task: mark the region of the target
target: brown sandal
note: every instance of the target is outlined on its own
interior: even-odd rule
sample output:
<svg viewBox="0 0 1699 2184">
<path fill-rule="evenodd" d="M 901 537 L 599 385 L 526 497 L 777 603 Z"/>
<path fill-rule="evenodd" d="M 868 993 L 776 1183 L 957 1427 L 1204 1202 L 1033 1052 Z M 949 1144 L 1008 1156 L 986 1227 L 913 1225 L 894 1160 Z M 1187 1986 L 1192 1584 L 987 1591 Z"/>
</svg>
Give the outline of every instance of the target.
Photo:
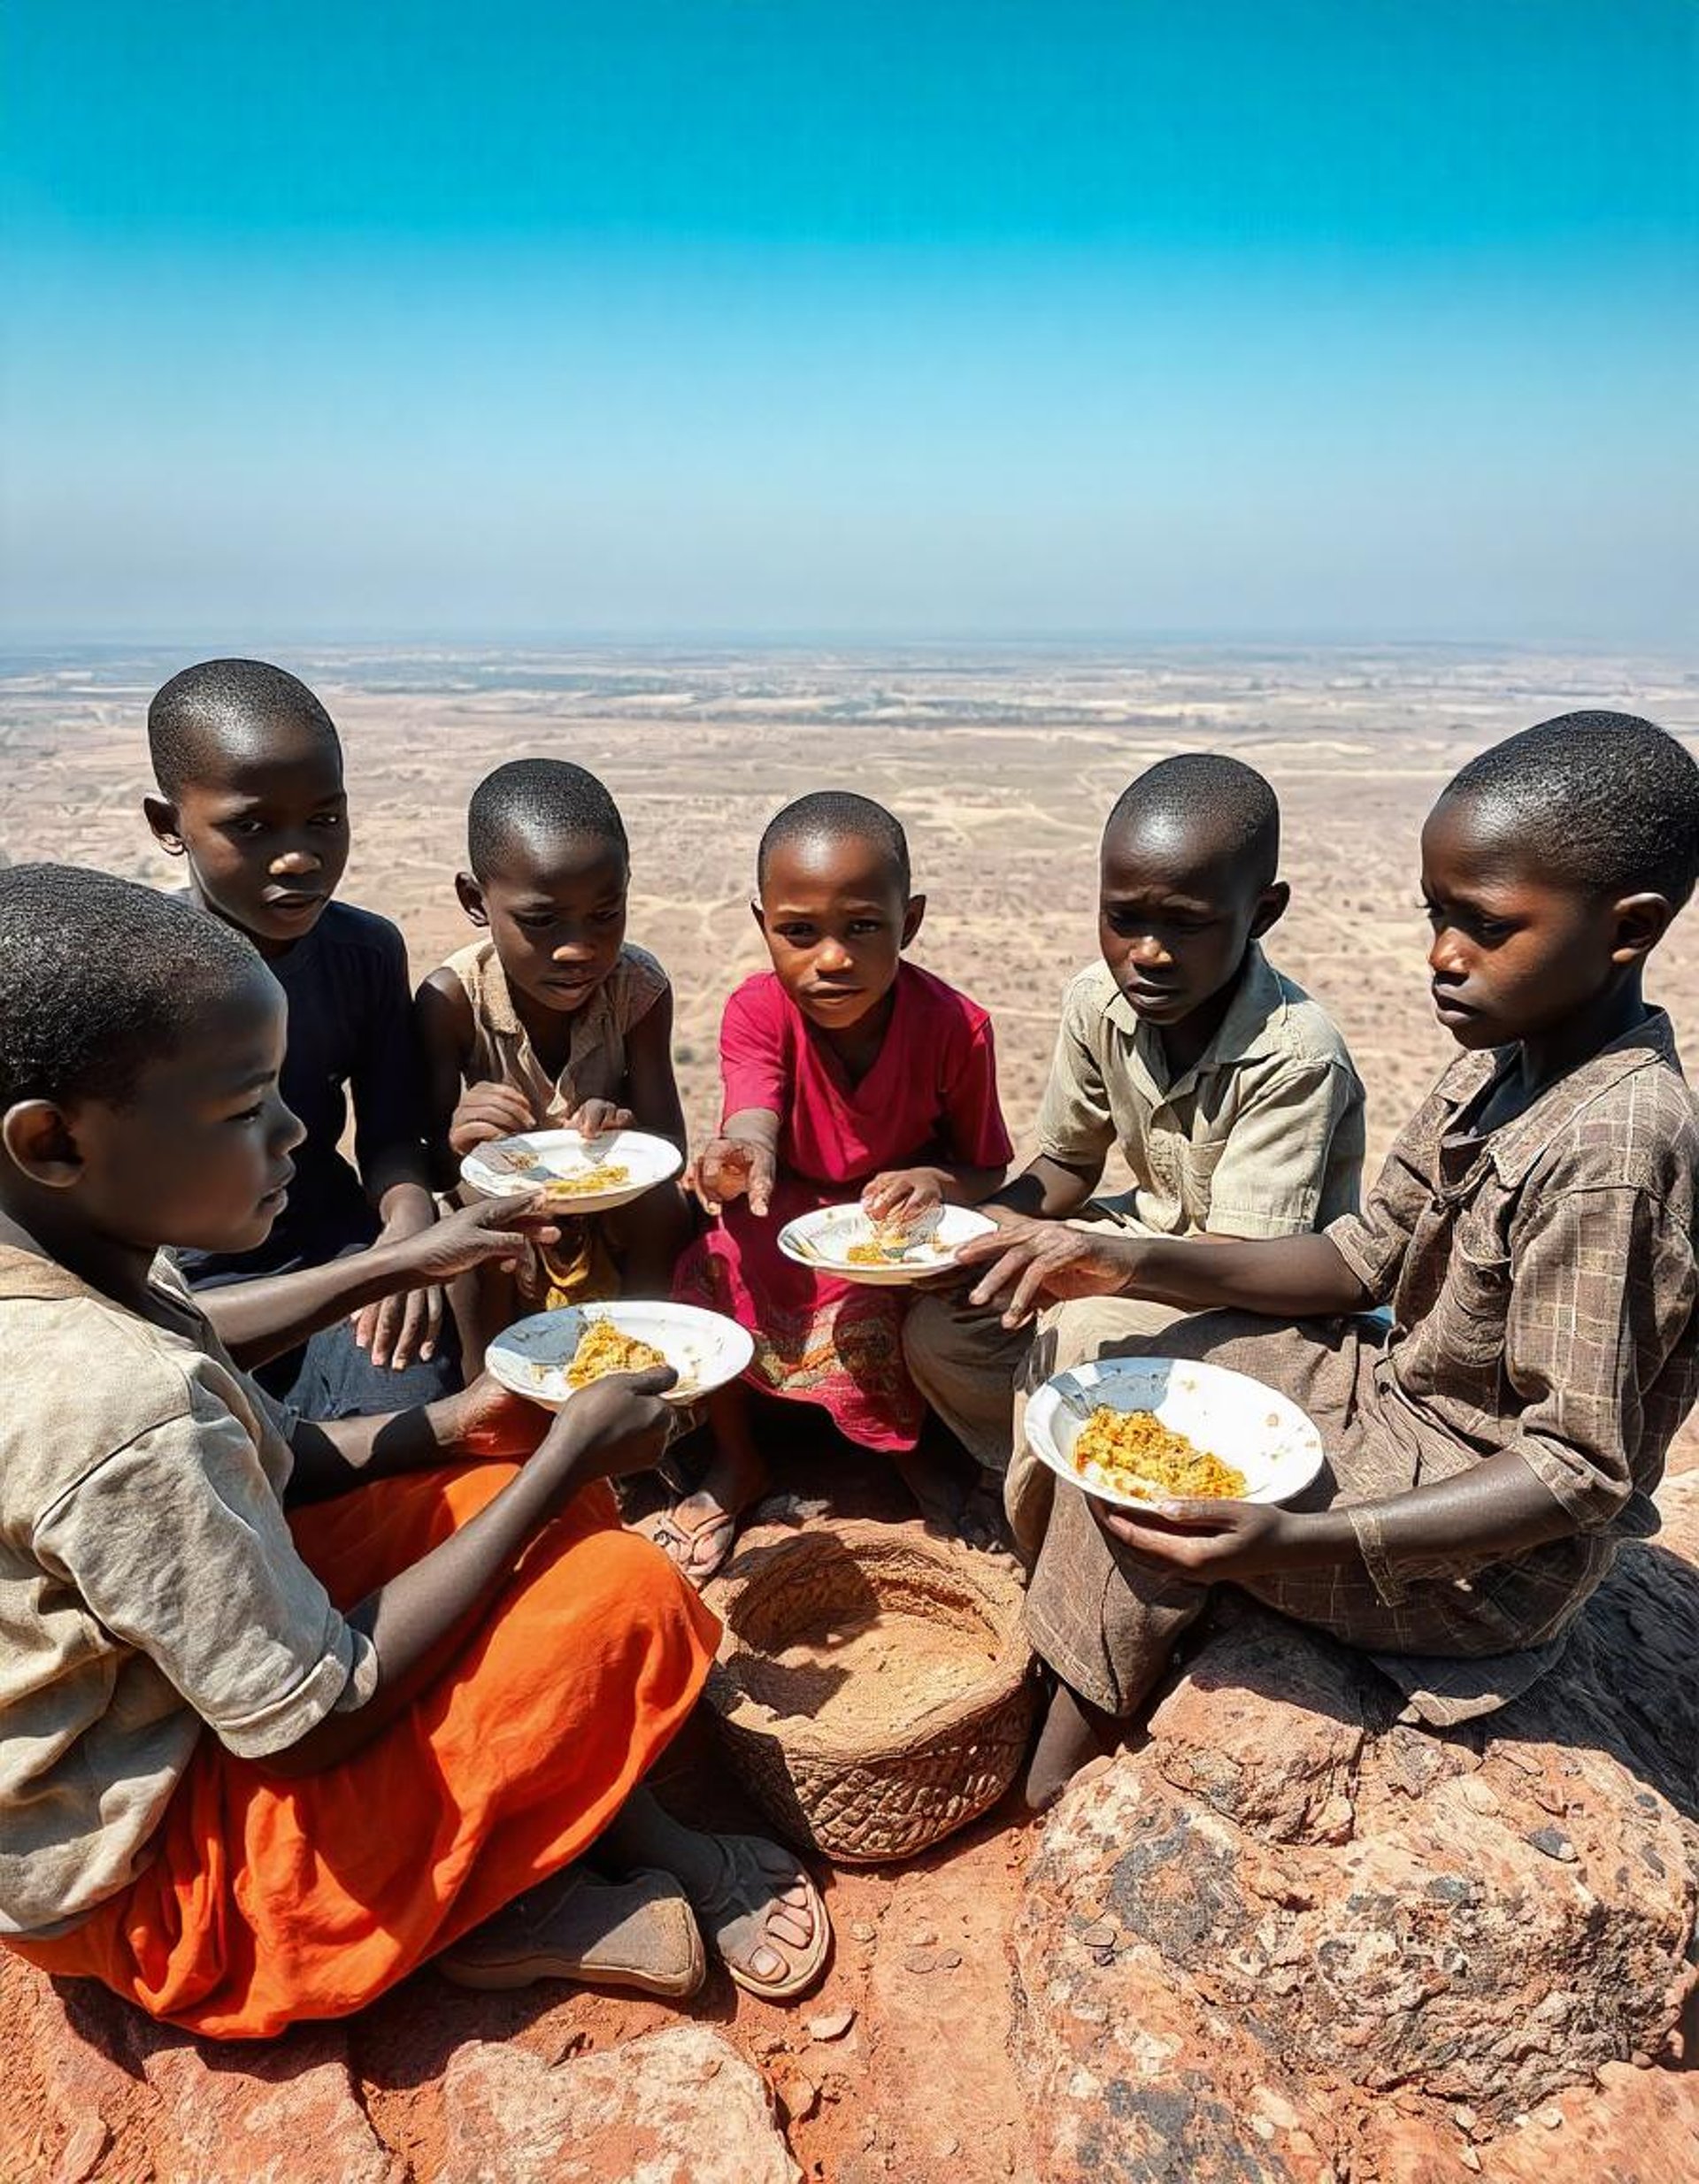
<svg viewBox="0 0 1699 2184">
<path fill-rule="evenodd" d="M 737 1517 L 716 1508 L 702 1512 L 695 1522 L 689 1519 L 680 1501 L 653 1519 L 646 1533 L 693 1586 L 699 1588 L 718 1573 L 730 1556 L 735 1542 Z M 705 1542 L 707 1553 L 698 1553 Z"/>
</svg>

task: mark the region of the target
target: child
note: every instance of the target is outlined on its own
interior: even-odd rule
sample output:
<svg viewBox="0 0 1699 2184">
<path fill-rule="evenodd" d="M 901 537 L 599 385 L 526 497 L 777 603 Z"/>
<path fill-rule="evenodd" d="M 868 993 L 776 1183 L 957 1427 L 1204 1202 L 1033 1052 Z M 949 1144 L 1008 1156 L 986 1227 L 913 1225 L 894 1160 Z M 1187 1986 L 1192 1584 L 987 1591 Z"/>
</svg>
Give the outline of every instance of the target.
<svg viewBox="0 0 1699 2184">
<path fill-rule="evenodd" d="M 0 1451 L 0 1933 L 48 1973 L 96 1978 L 154 2016 L 212 2037 L 263 2038 L 299 2019 L 350 2013 L 442 1949 L 451 1977 L 488 1987 L 567 1975 L 683 1996 L 701 1981 L 704 1936 L 741 1984 L 782 1999 L 816 1977 L 827 1944 L 825 1911 L 798 1865 L 771 1844 L 682 1829 L 638 1786 L 693 1707 L 713 1654 L 716 1625 L 659 1554 L 616 1525 L 603 1479 L 653 1462 L 665 1435 L 666 1373 L 604 1380 L 553 1420 L 490 1383 L 386 1419 L 299 1423 L 234 1365 L 160 1248 L 255 1249 L 286 1204 L 301 1128 L 281 1100 L 284 1002 L 250 945 L 188 903 L 96 873 L 28 865 L 0 873 L 0 1329 L 11 1372 Z M 572 1867 L 593 1841 L 609 1880 Z"/>
<path fill-rule="evenodd" d="M 1058 1223 L 1090 1219 L 1131 1234 L 1265 1237 L 1303 1234 L 1356 1207 L 1364 1149 L 1364 1093 L 1343 1041 L 1325 1011 L 1266 960 L 1258 942 L 1286 911 L 1290 890 L 1278 877 L 1280 814 L 1272 788 L 1252 769 L 1225 755 L 1189 754 L 1161 761 L 1136 779 L 1116 803 L 1102 838 L 1098 928 L 1101 957 L 1070 985 L 1038 1128 L 1038 1154 L 989 1205 Z M 921 1299 L 905 1328 L 905 1349 L 916 1384 L 1005 1496 L 1017 1544 L 1030 1557 L 1044 1531 L 1052 1477 L 1023 1446 L 1011 1390 L 1096 1356 L 1104 1344 L 1157 1331 L 1174 1315 L 1158 1305 L 1118 1298 L 1067 1303 L 1048 1315 L 1036 1338 L 965 1303 L 959 1292 Z M 1112 1149 L 1129 1166 L 1135 1188 L 1113 1203 L 1093 1199 Z"/>
<path fill-rule="evenodd" d="M 1547 722 L 1486 751 L 1453 779 L 1422 832 L 1422 886 L 1434 935 L 1428 956 L 1435 1012 L 1465 1051 L 1397 1140 L 1365 1212 L 1335 1220 L 1322 1235 L 1208 1246 L 1030 1225 L 976 1249 L 979 1299 L 1019 1322 L 1039 1299 L 1135 1294 L 1195 1312 L 1159 1337 L 1163 1352 L 1219 1362 L 1285 1389 L 1321 1427 L 1328 1462 L 1315 1490 L 1290 1507 L 1177 1500 L 1131 1517 L 1059 1487 L 1027 1596 L 1033 1642 L 1060 1679 L 1028 1781 L 1040 1805 L 1142 1703 L 1212 1581 L 1230 1579 L 1273 1606 L 1366 1651 L 1406 1695 L 1410 1718 L 1450 1725 L 1498 1708 L 1542 1674 L 1625 1536 L 1649 1534 L 1667 1446 L 1699 1389 L 1699 1269 L 1694 1247 L 1699 1111 L 1680 1073 L 1668 1019 L 1642 998 L 1644 962 L 1690 894 L 1699 865 L 1699 767 L 1671 736 L 1638 718 L 1582 712 Z M 1356 1316 L 1385 1303 L 1393 1324 Z"/>
<path fill-rule="evenodd" d="M 701 1199 L 720 1219 L 680 1272 L 679 1293 L 736 1318 L 757 1335 L 750 1380 L 764 1392 L 822 1404 L 848 1439 L 908 1458 L 919 1441 L 923 1406 L 903 1368 L 900 1338 L 903 1294 L 819 1276 L 780 1254 L 777 1231 L 797 1213 L 858 1196 L 875 1214 L 912 1217 L 942 1201 L 973 1204 L 1001 1181 L 1011 1150 L 998 1106 L 991 1021 L 974 1003 L 901 956 L 920 928 L 926 898 L 911 894 L 909 849 L 900 823 L 879 805 L 856 795 L 806 796 L 774 818 L 759 844 L 755 911 L 773 968 L 746 981 L 727 1002 L 720 1035 L 725 1120 L 693 1170 Z M 708 1402 L 717 1453 L 701 1488 L 663 1518 L 655 1535 L 695 1583 L 705 1582 L 729 1554 L 738 1515 L 763 1489 L 766 1474 L 740 1388 L 730 1388 Z"/>
<path fill-rule="evenodd" d="M 527 759 L 501 765 L 474 790 L 468 813 L 468 871 L 457 875 L 456 888 L 467 918 L 487 935 L 461 950 L 420 987 L 416 1007 L 442 1179 L 450 1182 L 459 1157 L 483 1142 L 541 1127 L 568 1127 L 591 1135 L 631 1126 L 684 1146 L 684 1121 L 672 1061 L 673 996 L 667 975 L 653 957 L 625 939 L 630 859 L 623 820 L 604 786 L 581 767 L 557 760 Z M 652 1190 L 614 1213 L 562 1223 L 566 1237 L 538 1279 L 516 1284 L 488 1272 L 463 1307 L 462 1339 L 469 1371 L 480 1365 L 487 1342 L 522 1311 L 627 1291 L 665 1296 L 690 1225 L 684 1196 L 676 1187 Z"/>
<path fill-rule="evenodd" d="M 214 659 L 184 670 L 158 690 L 148 710 L 148 741 L 158 793 L 143 803 L 150 827 L 167 854 L 185 858 L 193 900 L 252 940 L 289 999 L 289 1044 L 283 1068 L 282 1096 L 305 1126 L 289 1203 L 262 1243 L 242 1252 L 186 1250 L 181 1267 L 191 1286 L 205 1289 L 318 1265 L 345 1253 L 415 1236 L 436 1219 L 425 1165 L 404 942 L 388 919 L 333 900 L 350 852 L 341 743 L 328 714 L 308 688 L 281 669 L 252 660 Z M 440 1288 L 385 1300 L 265 1367 L 269 1388 L 317 1417 L 356 1416 L 427 1400 L 459 1384 L 450 1332 L 444 1341 Z M 339 1150 L 352 1094 L 355 1165 Z"/>
</svg>

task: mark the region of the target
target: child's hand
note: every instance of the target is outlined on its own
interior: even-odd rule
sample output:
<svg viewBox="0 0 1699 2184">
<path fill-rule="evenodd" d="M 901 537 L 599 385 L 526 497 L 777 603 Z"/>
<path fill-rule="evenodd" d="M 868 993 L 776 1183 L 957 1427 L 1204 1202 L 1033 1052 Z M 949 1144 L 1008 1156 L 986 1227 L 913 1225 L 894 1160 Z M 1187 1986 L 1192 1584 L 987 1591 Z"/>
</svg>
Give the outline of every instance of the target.
<svg viewBox="0 0 1699 2184">
<path fill-rule="evenodd" d="M 450 1213 L 407 1242 L 404 1248 L 408 1269 L 414 1281 L 442 1281 L 494 1260 L 510 1268 L 524 1264 L 532 1248 L 559 1241 L 558 1214 L 549 1209 L 542 1190 L 529 1189 L 495 1199 L 485 1199 Z"/>
<path fill-rule="evenodd" d="M 726 1201 L 747 1195 L 751 1212 L 764 1218 L 768 1211 L 776 1179 L 776 1160 L 771 1150 L 755 1141 L 721 1136 L 711 1139 L 690 1165 L 686 1176 L 686 1188 L 694 1192 L 707 1211 L 717 1216 Z"/>
<path fill-rule="evenodd" d="M 443 1301 L 440 1290 L 410 1283 L 406 1288 L 397 1288 L 350 1315 L 357 1346 L 367 1351 L 374 1365 L 403 1372 L 416 1360 L 433 1357 L 441 1326 Z M 395 1204 L 373 1243 L 377 1245 L 405 1245 L 431 1232 L 436 1215 L 434 1201 L 423 1189 L 397 1194 Z"/>
<path fill-rule="evenodd" d="M 1303 1517 L 1274 1505 L 1222 1499 L 1180 1499 L 1152 1503 L 1148 1511 L 1125 1509 L 1088 1497 L 1093 1516 L 1111 1539 L 1157 1574 L 1201 1585 L 1275 1574 L 1309 1562 L 1299 1550 Z"/>
<path fill-rule="evenodd" d="M 875 1221 L 907 1226 L 942 1204 L 944 1180 L 942 1171 L 928 1166 L 883 1172 L 865 1185 L 860 1199 L 865 1211 Z"/>
<path fill-rule="evenodd" d="M 456 1155 L 462 1157 L 478 1146 L 497 1139 L 526 1133 L 537 1128 L 537 1119 L 526 1097 L 511 1086 L 485 1080 L 466 1088 L 455 1110 L 450 1125 L 450 1146 Z"/>
<path fill-rule="evenodd" d="M 556 1242 L 560 1233 L 554 1216 L 545 1211 L 540 1192 L 479 1202 L 418 1229 L 392 1222 L 377 1242 L 392 1249 L 396 1263 L 396 1289 L 353 1316 L 357 1342 L 370 1352 L 373 1364 L 400 1371 L 418 1358 L 429 1359 L 439 1338 L 444 1305 L 442 1282 L 492 1259 L 511 1269 L 527 1263 L 533 1249 Z"/>
<path fill-rule="evenodd" d="M 969 1238 L 957 1252 L 957 1266 L 972 1279 L 971 1303 L 1001 1311 L 1003 1326 L 1012 1328 L 1026 1324 L 1046 1304 L 1095 1296 L 1135 1294 L 1136 1239 L 1103 1237 L 1096 1232 L 1073 1229 L 1065 1223 L 1011 1214 L 1005 1209 L 987 1209 L 997 1223 L 995 1233 Z"/>
<path fill-rule="evenodd" d="M 590 1139 L 632 1127 L 635 1119 L 631 1110 L 610 1101 L 591 1098 L 583 1102 L 567 1119 L 564 1127 Z"/>
<path fill-rule="evenodd" d="M 557 1415 L 538 1455 L 546 1458 L 550 1446 L 575 1450 L 580 1460 L 576 1484 L 588 1477 L 621 1478 L 655 1466 L 680 1417 L 661 1396 L 677 1380 L 673 1368 L 665 1365 L 640 1373 L 608 1374 L 579 1392 Z"/>
</svg>

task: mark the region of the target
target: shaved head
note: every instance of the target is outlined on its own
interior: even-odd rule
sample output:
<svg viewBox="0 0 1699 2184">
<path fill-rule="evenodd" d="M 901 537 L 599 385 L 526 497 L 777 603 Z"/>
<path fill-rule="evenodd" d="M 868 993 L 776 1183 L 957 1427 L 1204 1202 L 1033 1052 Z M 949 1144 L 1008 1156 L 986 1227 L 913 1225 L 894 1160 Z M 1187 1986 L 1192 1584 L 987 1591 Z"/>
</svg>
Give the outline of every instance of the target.
<svg viewBox="0 0 1699 2184">
<path fill-rule="evenodd" d="M 1239 761 L 1221 754 L 1188 753 L 1160 761 L 1134 780 L 1119 798 L 1104 827 L 1104 848 L 1135 854 L 1141 844 L 1161 851 L 1168 861 L 1202 867 L 1231 864 L 1240 867 L 1247 890 L 1257 893 L 1272 883 L 1277 874 L 1280 849 L 1280 811 L 1273 790 L 1261 774 Z"/>
<path fill-rule="evenodd" d="M 524 759 L 508 762 L 486 777 L 473 791 L 468 811 L 468 860 L 473 873 L 482 882 L 516 845 L 534 852 L 567 840 L 599 842 L 625 857 L 629 852 L 624 823 L 610 793 L 598 779 L 577 765 L 556 759 Z"/>
<path fill-rule="evenodd" d="M 1468 763 L 1448 785 L 1440 802 L 1471 801 L 1512 842 L 1529 867 L 1581 889 L 1603 894 L 1655 889 L 1679 909 L 1690 897 L 1699 872 L 1699 764 L 1671 734 L 1643 718 L 1611 711 L 1587 711 L 1555 717 L 1493 746 Z"/>
<path fill-rule="evenodd" d="M 911 883 L 910 852 L 903 829 L 894 815 L 876 802 L 851 792 L 825 791 L 804 796 L 781 810 L 765 827 L 757 851 L 757 888 L 764 886 L 768 865 L 775 852 L 847 841 L 864 842 L 874 849 L 889 865 L 899 894 L 907 899 Z"/>
<path fill-rule="evenodd" d="M 156 781 L 162 795 L 175 803 L 186 788 L 250 763 L 288 756 L 319 748 L 334 753 L 340 767 L 341 748 L 335 727 L 322 704 L 305 684 L 280 667 L 251 659 L 221 658 L 198 663 L 169 680 L 153 697 L 148 713 L 148 742 Z"/>
</svg>

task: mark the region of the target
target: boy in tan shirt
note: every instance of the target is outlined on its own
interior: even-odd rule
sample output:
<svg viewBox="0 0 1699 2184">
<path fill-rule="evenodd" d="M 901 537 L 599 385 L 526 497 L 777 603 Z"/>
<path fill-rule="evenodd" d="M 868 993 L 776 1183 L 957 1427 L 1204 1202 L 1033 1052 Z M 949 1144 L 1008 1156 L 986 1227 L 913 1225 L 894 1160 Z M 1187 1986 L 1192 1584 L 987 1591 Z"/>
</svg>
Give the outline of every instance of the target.
<svg viewBox="0 0 1699 2184">
<path fill-rule="evenodd" d="M 1153 765 L 1124 792 L 1105 826 L 1100 862 L 1099 961 L 1079 973 L 1068 988 L 1033 1161 L 985 1209 L 1145 1235 L 1284 1236 L 1309 1232 L 1356 1208 L 1364 1150 L 1364 1093 L 1343 1040 L 1324 1011 L 1266 961 L 1258 942 L 1285 911 L 1290 889 L 1277 877 L 1280 818 L 1272 789 L 1254 770 L 1224 755 L 1187 754 Z M 1017 1427 L 1021 1390 L 1129 1335 L 1156 1333 L 1173 1315 L 1164 1307 L 1118 1298 L 1056 1306 L 1034 1329 L 1008 1330 L 957 1291 L 922 1299 L 906 1322 L 905 1350 L 912 1375 L 932 1406 L 987 1472 L 1000 1478 L 1017 1542 L 1030 1556 L 1048 1516 L 1049 1474 L 1024 1454 Z M 1110 1154 L 1118 1149 L 1135 1180 L 1134 1189 L 1111 1202 L 1094 1198 Z"/>
</svg>

